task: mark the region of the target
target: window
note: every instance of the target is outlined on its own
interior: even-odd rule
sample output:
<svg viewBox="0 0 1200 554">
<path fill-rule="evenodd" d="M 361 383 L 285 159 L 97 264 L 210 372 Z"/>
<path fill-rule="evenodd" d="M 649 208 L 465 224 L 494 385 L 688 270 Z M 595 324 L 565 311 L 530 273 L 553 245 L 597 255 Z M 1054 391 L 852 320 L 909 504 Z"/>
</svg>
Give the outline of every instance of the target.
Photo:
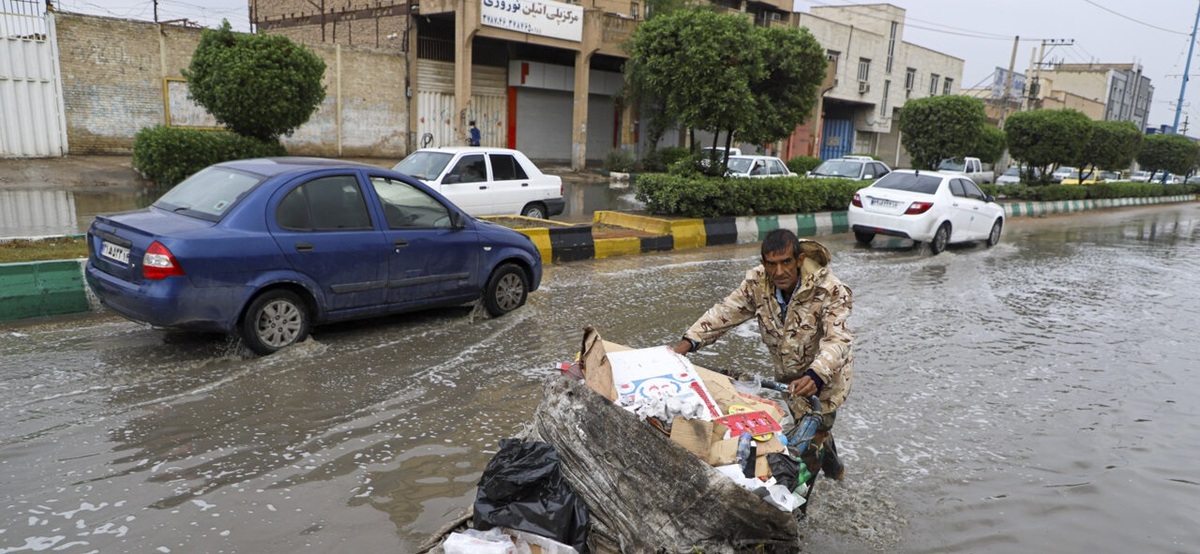
<svg viewBox="0 0 1200 554">
<path fill-rule="evenodd" d="M 871 60 L 866 58 L 860 58 L 858 68 L 858 80 L 861 82 L 869 81 Z"/>
<path fill-rule="evenodd" d="M 890 80 L 885 80 L 884 85 L 882 97 L 880 104 L 880 112 L 882 116 L 886 117 L 888 110 L 888 97 L 890 90 Z"/>
<path fill-rule="evenodd" d="M 887 56 L 885 71 L 888 75 L 892 74 L 895 49 L 895 44 L 897 39 L 898 27 L 898 22 L 895 21 L 891 22 Z"/>
<path fill-rule="evenodd" d="M 472 154 L 463 156 L 455 165 L 446 176 L 444 184 L 457 183 L 467 183 L 482 182 L 487 180 L 487 176 L 486 167 L 483 154 Z"/>
<path fill-rule="evenodd" d="M 630 14 L 633 19 L 638 19 L 639 9 L 639 4 L 633 1 L 630 8 Z"/>
<path fill-rule="evenodd" d="M 281 202 L 276 212 L 276 222 L 282 228 L 301 231 L 338 230 L 359 230 L 372 228 L 366 205 L 361 191 L 354 176 L 346 175 L 319 178 L 303 184 L 289 192 Z"/>
<path fill-rule="evenodd" d="M 384 208 L 385 216 L 389 229 L 422 228 L 448 228 L 452 225 L 448 209 L 428 194 L 407 183 L 383 177 L 371 176 L 371 183 Z"/>
<path fill-rule="evenodd" d="M 948 77 L 944 79 L 943 86 L 943 95 L 951 95 L 952 93 L 953 79 Z"/>
<path fill-rule="evenodd" d="M 174 187 L 155 202 L 153 206 L 169 211 L 212 221 L 219 221 L 226 212 L 260 182 L 260 178 L 228 169 L 209 167 L 193 175 Z"/>
<path fill-rule="evenodd" d="M 775 160 L 773 159 L 768 161 L 769 175 L 778 175 L 780 176 L 785 175 L 789 172 L 786 167 L 780 160 Z"/>
<path fill-rule="evenodd" d="M 917 79 L 917 70 L 911 67 L 907 69 L 905 81 L 905 91 L 909 92 L 913 91 L 915 87 L 915 83 Z"/>
<path fill-rule="evenodd" d="M 929 92 L 929 96 L 934 96 L 937 94 L 940 77 L 938 74 L 931 74 L 930 77 Z"/>
<path fill-rule="evenodd" d="M 827 59 L 834 69 L 834 73 L 836 74 L 838 70 L 838 65 L 840 57 L 840 52 L 832 50 L 827 50 Z"/>
<path fill-rule="evenodd" d="M 493 180 L 499 181 L 504 180 L 510 180 L 529 179 L 524 169 L 514 156 L 507 154 L 490 154 L 493 174 Z"/>
</svg>

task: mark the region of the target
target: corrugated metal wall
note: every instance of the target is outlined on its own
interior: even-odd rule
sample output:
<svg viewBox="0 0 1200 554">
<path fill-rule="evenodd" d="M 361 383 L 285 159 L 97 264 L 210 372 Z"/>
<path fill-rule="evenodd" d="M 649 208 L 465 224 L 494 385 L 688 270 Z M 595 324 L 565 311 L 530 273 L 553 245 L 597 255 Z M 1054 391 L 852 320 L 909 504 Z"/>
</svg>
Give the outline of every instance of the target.
<svg viewBox="0 0 1200 554">
<path fill-rule="evenodd" d="M 52 16 L 6 13 L 5 4 L 0 4 L 0 72 L 0 157 L 55 157 L 65 155 L 67 147 L 63 100 Z M 31 25 L 37 29 L 33 32 L 27 32 Z M 13 29 L 25 29 L 18 32 Z"/>
<path fill-rule="evenodd" d="M 855 129 L 852 121 L 847 119 L 833 119 L 827 118 L 824 122 L 820 152 L 821 159 L 832 159 L 852 154 L 855 140 Z"/>
<path fill-rule="evenodd" d="M 454 95 L 454 64 L 422 59 L 418 63 L 418 118 L 417 129 L 418 147 L 455 146 L 466 145 L 466 128 L 457 137 L 454 130 L 456 114 L 456 105 Z M 506 147 L 507 111 L 507 99 L 506 92 L 507 72 L 505 68 L 486 66 L 473 66 L 472 71 L 472 96 L 467 115 L 468 120 L 475 119 L 481 132 L 481 146 Z"/>
</svg>

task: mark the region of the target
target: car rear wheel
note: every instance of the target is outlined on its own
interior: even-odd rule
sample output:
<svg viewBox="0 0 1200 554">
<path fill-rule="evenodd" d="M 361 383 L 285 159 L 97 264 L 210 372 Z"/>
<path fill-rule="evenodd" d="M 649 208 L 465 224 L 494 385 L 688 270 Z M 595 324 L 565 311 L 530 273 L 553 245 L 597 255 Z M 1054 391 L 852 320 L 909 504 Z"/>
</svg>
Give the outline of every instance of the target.
<svg viewBox="0 0 1200 554">
<path fill-rule="evenodd" d="M 931 254 L 936 255 L 944 251 L 949 241 L 951 230 L 951 225 L 947 222 L 941 225 L 936 232 L 930 244 Z"/>
<path fill-rule="evenodd" d="M 989 235 L 986 244 L 989 247 L 995 246 L 999 242 L 1003 225 L 1002 220 L 998 219 L 994 222 Z"/>
<path fill-rule="evenodd" d="M 267 355 L 305 339 L 309 333 L 310 317 L 307 307 L 298 295 L 287 290 L 278 289 L 264 292 L 252 302 L 246 313 L 241 326 L 242 338 L 250 349 L 260 355 Z"/>
<path fill-rule="evenodd" d="M 539 219 L 547 219 L 546 213 L 547 211 L 543 204 L 536 202 L 527 205 L 523 208 L 520 215 L 527 217 Z"/>
<path fill-rule="evenodd" d="M 525 273 L 518 267 L 512 264 L 505 264 L 496 269 L 487 283 L 483 298 L 485 307 L 491 316 L 496 317 L 506 314 L 520 307 L 525 303 L 528 292 L 528 283 Z"/>
<path fill-rule="evenodd" d="M 854 233 L 856 241 L 860 244 L 865 245 L 869 245 L 872 241 L 876 234 L 863 231 L 855 231 Z"/>
</svg>

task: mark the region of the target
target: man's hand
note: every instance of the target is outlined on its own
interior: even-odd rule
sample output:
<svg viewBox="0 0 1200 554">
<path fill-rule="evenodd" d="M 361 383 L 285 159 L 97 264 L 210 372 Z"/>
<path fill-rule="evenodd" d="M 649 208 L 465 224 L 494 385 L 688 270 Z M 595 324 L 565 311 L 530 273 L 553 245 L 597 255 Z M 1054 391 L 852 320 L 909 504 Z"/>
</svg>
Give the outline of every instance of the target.
<svg viewBox="0 0 1200 554">
<path fill-rule="evenodd" d="M 818 388 L 816 384 L 809 375 L 805 375 L 792 381 L 789 385 L 789 393 L 795 397 L 806 397 L 814 395 L 818 393 Z"/>
<path fill-rule="evenodd" d="M 675 352 L 681 355 L 686 355 L 691 349 L 692 345 L 689 341 L 681 339 L 678 343 L 671 347 Z"/>
</svg>

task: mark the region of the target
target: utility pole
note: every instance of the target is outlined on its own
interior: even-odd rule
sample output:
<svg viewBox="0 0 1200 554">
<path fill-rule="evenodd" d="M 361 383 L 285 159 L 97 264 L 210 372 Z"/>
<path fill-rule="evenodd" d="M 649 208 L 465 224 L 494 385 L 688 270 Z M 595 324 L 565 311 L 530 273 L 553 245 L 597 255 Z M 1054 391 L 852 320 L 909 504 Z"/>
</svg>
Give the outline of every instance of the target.
<svg viewBox="0 0 1200 554">
<path fill-rule="evenodd" d="M 1074 39 L 1042 39 L 1041 44 L 1040 51 L 1037 62 L 1034 66 L 1034 75 L 1032 88 L 1036 87 L 1035 96 L 1040 96 L 1040 74 L 1047 46 L 1053 48 L 1057 46 L 1070 46 L 1074 44 Z"/>
<path fill-rule="evenodd" d="M 1189 77 L 1190 67 L 1195 45 L 1197 32 L 1197 27 L 1200 27 L 1200 7 L 1198 7 L 1195 23 L 1190 37 L 1188 55 L 1182 79 L 1181 88 L 1172 129 L 1172 134 L 1178 134 L 1179 121 L 1181 116 L 1185 93 Z"/>
<path fill-rule="evenodd" d="M 1014 37 L 1014 42 L 1007 75 L 1006 74 L 1000 99 L 1001 103 L 998 128 L 1003 130 L 1008 110 L 1011 86 L 1015 67 L 1015 61 L 1020 41 L 1019 35 Z"/>
</svg>

